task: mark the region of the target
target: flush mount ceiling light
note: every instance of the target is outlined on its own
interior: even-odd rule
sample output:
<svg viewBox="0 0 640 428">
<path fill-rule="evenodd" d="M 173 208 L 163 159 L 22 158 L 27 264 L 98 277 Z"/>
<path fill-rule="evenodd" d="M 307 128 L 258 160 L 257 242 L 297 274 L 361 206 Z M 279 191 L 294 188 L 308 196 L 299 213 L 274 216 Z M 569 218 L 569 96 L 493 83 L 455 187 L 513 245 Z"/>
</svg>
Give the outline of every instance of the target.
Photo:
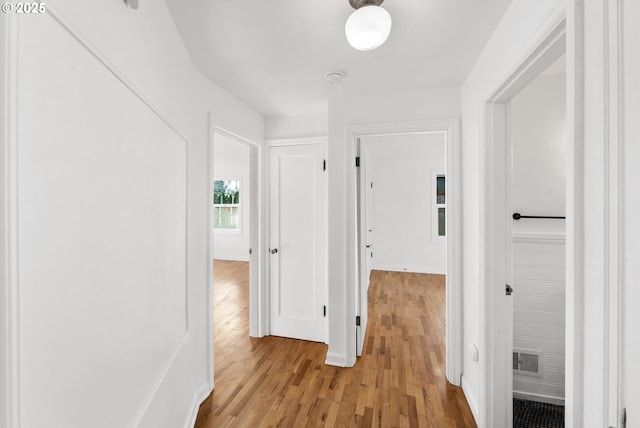
<svg viewBox="0 0 640 428">
<path fill-rule="evenodd" d="M 356 49 L 365 51 L 376 49 L 386 41 L 389 36 L 392 22 L 390 14 L 379 5 L 385 0 L 349 0 L 350 4 L 355 10 L 347 20 L 345 27 L 345 31 L 347 39 L 350 45 Z"/>
</svg>

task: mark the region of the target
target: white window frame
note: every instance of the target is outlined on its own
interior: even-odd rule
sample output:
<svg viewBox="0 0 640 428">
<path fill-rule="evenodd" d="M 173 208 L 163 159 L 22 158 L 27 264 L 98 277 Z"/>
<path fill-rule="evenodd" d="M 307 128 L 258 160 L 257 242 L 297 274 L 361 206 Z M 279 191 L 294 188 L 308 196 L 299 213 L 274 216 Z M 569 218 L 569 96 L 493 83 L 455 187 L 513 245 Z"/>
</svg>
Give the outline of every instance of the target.
<svg viewBox="0 0 640 428">
<path fill-rule="evenodd" d="M 215 216 L 217 207 L 238 207 L 238 229 L 219 229 L 215 228 L 215 221 L 213 221 L 212 227 L 214 234 L 223 235 L 242 235 L 242 201 L 243 197 L 242 186 L 242 181 L 240 177 L 219 177 L 214 179 L 214 193 L 215 191 L 215 181 L 232 181 L 234 180 L 238 182 L 238 189 L 240 196 L 239 200 L 237 204 L 216 204 L 214 199 L 212 202 L 213 215 Z M 213 199 L 213 193 L 212 196 Z"/>
<path fill-rule="evenodd" d="M 447 206 L 446 202 L 447 200 L 447 180 L 445 170 L 432 170 L 432 196 L 431 203 L 433 208 L 432 213 L 432 240 L 435 242 L 446 242 L 447 236 L 447 230 L 446 217 L 445 220 L 445 235 L 441 236 L 439 234 L 439 208 L 445 208 L 445 213 Z M 441 176 L 445 178 L 445 204 L 437 204 L 437 178 Z"/>
</svg>

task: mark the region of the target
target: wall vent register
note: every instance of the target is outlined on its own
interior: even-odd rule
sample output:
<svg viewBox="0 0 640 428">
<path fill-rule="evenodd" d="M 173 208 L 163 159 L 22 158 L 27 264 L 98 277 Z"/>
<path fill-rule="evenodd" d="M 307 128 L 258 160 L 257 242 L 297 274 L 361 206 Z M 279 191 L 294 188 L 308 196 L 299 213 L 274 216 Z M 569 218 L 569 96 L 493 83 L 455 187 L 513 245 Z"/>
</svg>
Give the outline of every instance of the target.
<svg viewBox="0 0 640 428">
<path fill-rule="evenodd" d="M 513 350 L 513 368 L 514 374 L 539 377 L 542 377 L 542 351 L 518 350 Z"/>
</svg>

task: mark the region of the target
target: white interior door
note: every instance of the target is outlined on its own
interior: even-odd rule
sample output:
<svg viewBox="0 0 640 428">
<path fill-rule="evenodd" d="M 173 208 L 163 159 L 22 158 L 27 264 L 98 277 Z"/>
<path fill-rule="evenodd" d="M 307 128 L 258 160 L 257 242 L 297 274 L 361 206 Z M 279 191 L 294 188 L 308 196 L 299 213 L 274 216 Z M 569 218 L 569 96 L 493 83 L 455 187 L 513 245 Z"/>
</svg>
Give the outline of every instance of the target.
<svg viewBox="0 0 640 428">
<path fill-rule="evenodd" d="M 365 168 L 363 172 L 365 178 L 364 191 L 365 199 L 364 203 L 365 209 L 365 215 L 364 219 L 365 229 L 364 233 L 365 239 L 365 278 L 366 289 L 368 290 L 370 279 L 370 274 L 373 269 L 374 239 L 374 218 L 373 214 L 374 188 L 372 170 L 373 166 L 368 160 L 366 145 L 363 148 L 363 156 L 365 159 Z"/>
<path fill-rule="evenodd" d="M 320 342 L 325 342 L 325 320 L 324 316 L 326 263 L 325 248 L 325 201 L 324 144 L 300 145 L 276 147 L 270 147 L 270 279 L 271 301 L 271 334 L 281 336 Z"/>
<path fill-rule="evenodd" d="M 372 218 L 371 207 L 371 197 L 372 193 L 370 184 L 366 148 L 358 139 L 359 151 L 359 166 L 356 175 L 357 194 L 358 252 L 358 270 L 356 298 L 356 315 L 360 322 L 356 324 L 356 353 L 359 357 L 362 355 L 368 320 L 368 291 L 371 268 L 371 258 L 373 249 L 371 240 L 370 223 Z"/>
</svg>

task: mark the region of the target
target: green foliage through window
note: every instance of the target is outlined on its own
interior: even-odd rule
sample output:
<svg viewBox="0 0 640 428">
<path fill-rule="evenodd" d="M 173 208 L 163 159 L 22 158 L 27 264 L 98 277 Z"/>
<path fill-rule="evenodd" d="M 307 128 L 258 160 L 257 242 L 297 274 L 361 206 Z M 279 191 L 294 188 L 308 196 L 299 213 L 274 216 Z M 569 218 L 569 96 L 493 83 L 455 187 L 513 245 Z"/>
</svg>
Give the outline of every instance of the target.
<svg viewBox="0 0 640 428">
<path fill-rule="evenodd" d="M 436 175 L 436 196 L 437 218 L 437 224 L 438 236 L 442 237 L 446 236 L 446 179 L 445 175 Z"/>
<path fill-rule="evenodd" d="M 240 194 L 240 188 L 239 180 L 215 180 L 213 197 L 214 205 L 214 229 L 231 230 L 239 230 Z"/>
<path fill-rule="evenodd" d="M 214 205 L 231 204 L 239 204 L 240 193 L 239 186 L 239 180 L 214 180 Z"/>
</svg>

